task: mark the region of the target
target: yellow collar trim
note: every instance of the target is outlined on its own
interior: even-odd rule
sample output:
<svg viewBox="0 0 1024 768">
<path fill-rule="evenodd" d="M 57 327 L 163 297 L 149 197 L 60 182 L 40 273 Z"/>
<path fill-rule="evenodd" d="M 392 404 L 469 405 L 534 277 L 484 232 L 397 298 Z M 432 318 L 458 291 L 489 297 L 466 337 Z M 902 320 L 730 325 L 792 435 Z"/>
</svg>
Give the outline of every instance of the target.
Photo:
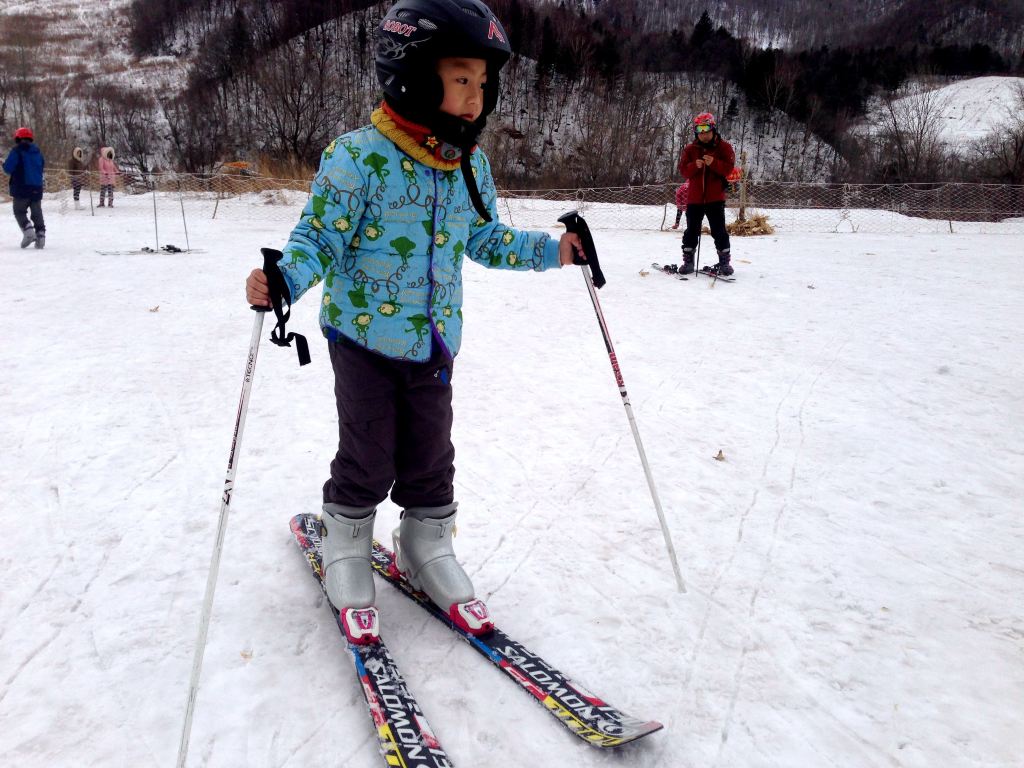
<svg viewBox="0 0 1024 768">
<path fill-rule="evenodd" d="M 386 137 L 393 142 L 396 146 L 415 160 L 427 166 L 438 170 L 447 171 L 457 170 L 460 166 L 460 159 L 448 160 L 439 158 L 429 149 L 425 147 L 413 136 L 407 132 L 382 108 L 377 108 L 371 115 L 371 123 Z M 427 141 L 438 142 L 434 137 L 428 136 Z"/>
</svg>

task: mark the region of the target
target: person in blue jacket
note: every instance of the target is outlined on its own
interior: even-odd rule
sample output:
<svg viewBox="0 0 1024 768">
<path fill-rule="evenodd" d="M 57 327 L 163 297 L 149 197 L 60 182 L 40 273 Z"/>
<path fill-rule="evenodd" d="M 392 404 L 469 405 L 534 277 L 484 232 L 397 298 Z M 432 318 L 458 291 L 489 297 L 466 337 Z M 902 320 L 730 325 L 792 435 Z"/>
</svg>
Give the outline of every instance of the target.
<svg viewBox="0 0 1024 768">
<path fill-rule="evenodd" d="M 309 200 L 284 249 L 280 266 L 291 302 L 323 282 L 320 325 L 329 343 L 339 421 L 339 446 L 323 489 L 322 564 L 326 591 L 351 643 L 373 643 L 379 636 L 370 556 L 375 507 L 388 496 L 405 511 L 394 535 L 397 569 L 466 631 L 482 635 L 494 625 L 453 551 L 451 540 L 455 522 L 452 373 L 462 331 L 462 265 L 466 258 L 491 268 L 540 271 L 571 264 L 583 248 L 577 235 L 565 232 L 558 241 L 546 233 L 515 230 L 497 221 L 496 191 L 487 158 L 475 145 L 499 94 L 499 72 L 512 53 L 503 26 L 481 0 L 397 0 L 380 23 L 375 63 L 385 99 L 367 126 L 338 137 L 325 149 Z M 246 296 L 251 305 L 269 306 L 267 276 L 255 269 L 246 280 Z"/>
<path fill-rule="evenodd" d="M 11 150 L 3 165 L 4 172 L 10 176 L 9 188 L 13 201 L 14 216 L 22 232 L 21 248 L 25 248 L 34 242 L 36 247 L 40 249 L 45 247 L 45 225 L 41 205 L 44 182 L 45 160 L 42 153 L 34 141 L 33 131 L 26 127 L 19 127 L 14 134 L 15 145 Z M 31 224 L 27 212 L 31 213 Z"/>
</svg>

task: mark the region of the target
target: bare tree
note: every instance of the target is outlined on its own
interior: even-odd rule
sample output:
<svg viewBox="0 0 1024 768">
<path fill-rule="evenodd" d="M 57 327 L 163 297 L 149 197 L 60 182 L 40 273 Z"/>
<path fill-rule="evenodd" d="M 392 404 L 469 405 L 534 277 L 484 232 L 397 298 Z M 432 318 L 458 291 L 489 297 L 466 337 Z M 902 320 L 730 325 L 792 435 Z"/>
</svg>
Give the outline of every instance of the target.
<svg viewBox="0 0 1024 768">
<path fill-rule="evenodd" d="M 1007 120 L 977 145 L 974 153 L 980 165 L 987 170 L 987 176 L 996 181 L 1012 184 L 1024 184 L 1024 83 L 1018 83 L 1013 101 L 1006 108 Z"/>
<path fill-rule="evenodd" d="M 129 90 L 119 94 L 111 125 L 114 142 L 118 147 L 121 159 L 129 166 L 135 168 L 145 175 L 154 169 L 151 167 L 158 139 L 156 121 L 156 104 L 149 94 L 136 90 Z"/>
<path fill-rule="evenodd" d="M 932 181 L 937 178 L 946 155 L 945 145 L 941 137 L 944 110 L 947 100 L 935 90 L 921 90 L 899 98 L 890 96 L 885 99 L 883 121 L 879 134 L 879 161 L 885 175 L 903 182 Z"/>
<path fill-rule="evenodd" d="M 265 149 L 280 155 L 291 156 L 310 163 L 315 163 L 322 150 L 335 135 L 345 115 L 345 103 L 335 95 L 341 90 L 340 83 L 332 75 L 330 38 L 321 31 L 311 31 L 282 46 L 263 61 L 255 80 L 262 100 L 262 110 L 255 115 L 256 127 L 261 134 Z"/>
</svg>

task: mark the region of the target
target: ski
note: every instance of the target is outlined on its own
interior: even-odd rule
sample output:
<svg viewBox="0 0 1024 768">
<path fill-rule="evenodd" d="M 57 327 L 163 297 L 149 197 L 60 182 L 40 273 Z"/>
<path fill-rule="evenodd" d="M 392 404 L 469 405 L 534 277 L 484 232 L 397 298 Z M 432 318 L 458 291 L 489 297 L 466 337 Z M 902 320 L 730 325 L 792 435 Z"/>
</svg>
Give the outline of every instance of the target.
<svg viewBox="0 0 1024 768">
<path fill-rule="evenodd" d="M 396 663 L 382 640 L 370 645 L 356 645 L 345 641 L 352 656 L 368 710 L 376 730 L 379 748 L 387 765 L 408 768 L 450 768 L 452 763 L 433 734 L 415 699 L 408 689 Z M 314 515 L 298 515 L 290 521 L 291 530 L 316 579 L 323 590 L 320 547 L 320 519 Z M 340 622 L 339 612 L 328 602 L 336 622 Z"/>
<path fill-rule="evenodd" d="M 730 282 L 735 282 L 737 278 L 721 275 L 712 267 L 704 266 L 698 273 L 717 281 Z"/>
<path fill-rule="evenodd" d="M 685 281 L 689 279 L 685 276 L 681 275 L 677 272 L 673 272 L 668 270 L 665 265 L 661 265 L 657 263 L 652 263 L 651 267 L 657 271 L 667 276 Z"/>
<path fill-rule="evenodd" d="M 457 626 L 442 609 L 430 601 L 426 595 L 416 591 L 394 568 L 394 554 L 375 540 L 372 556 L 373 566 L 378 574 L 456 634 L 534 697 L 553 716 L 574 735 L 596 748 L 614 748 L 637 740 L 661 729 L 664 725 L 655 721 L 644 721 L 628 715 L 608 704 L 568 678 L 554 667 L 497 628 L 482 636 L 475 636 Z"/>
<path fill-rule="evenodd" d="M 145 247 L 133 250 L 95 250 L 96 254 L 106 256 L 165 255 L 179 253 L 192 254 L 202 254 L 207 252 L 203 249 L 193 249 L 186 251 L 175 246 L 165 246 L 158 250 L 156 249 Z"/>
</svg>

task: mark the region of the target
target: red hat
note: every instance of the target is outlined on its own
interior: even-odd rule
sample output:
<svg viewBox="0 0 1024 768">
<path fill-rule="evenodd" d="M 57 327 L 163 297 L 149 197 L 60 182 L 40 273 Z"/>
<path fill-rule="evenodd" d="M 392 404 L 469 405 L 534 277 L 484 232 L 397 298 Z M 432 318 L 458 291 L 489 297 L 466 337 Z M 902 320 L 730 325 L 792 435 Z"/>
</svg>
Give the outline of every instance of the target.
<svg viewBox="0 0 1024 768">
<path fill-rule="evenodd" d="M 27 127 L 19 127 L 14 134 L 14 139 L 25 139 L 34 140 L 34 136 L 32 131 Z"/>
<path fill-rule="evenodd" d="M 693 121 L 694 127 L 705 125 L 709 125 L 714 129 L 716 126 L 716 122 L 712 113 L 708 112 L 704 112 L 696 116 Z"/>
</svg>

